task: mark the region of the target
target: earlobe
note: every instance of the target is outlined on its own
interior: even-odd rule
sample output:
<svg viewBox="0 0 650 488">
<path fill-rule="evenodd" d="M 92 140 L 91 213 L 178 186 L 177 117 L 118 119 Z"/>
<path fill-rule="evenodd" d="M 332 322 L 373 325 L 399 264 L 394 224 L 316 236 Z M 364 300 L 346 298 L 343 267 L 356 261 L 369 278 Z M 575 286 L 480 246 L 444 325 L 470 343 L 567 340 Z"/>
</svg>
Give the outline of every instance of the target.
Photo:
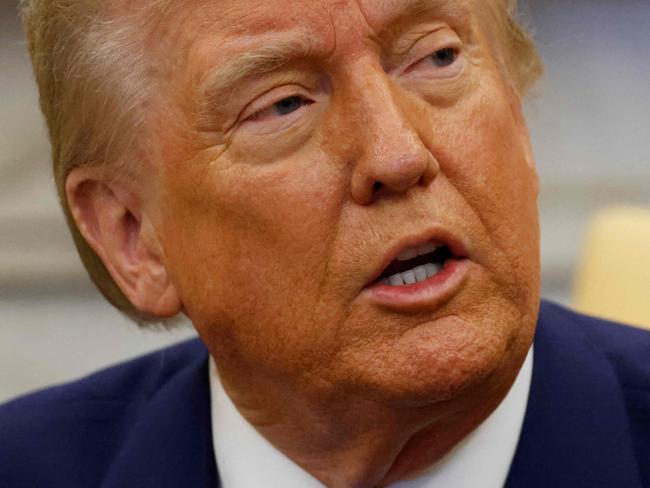
<svg viewBox="0 0 650 488">
<path fill-rule="evenodd" d="M 166 268 L 162 248 L 156 234 L 154 226 L 139 196 L 126 184 L 115 178 L 105 178 L 105 171 L 96 167 L 85 167 L 72 170 L 66 181 L 66 194 L 71 213 L 79 231 L 101 260 L 115 282 L 130 301 L 142 313 L 163 318 L 175 316 L 183 309 L 179 296 Z"/>
</svg>

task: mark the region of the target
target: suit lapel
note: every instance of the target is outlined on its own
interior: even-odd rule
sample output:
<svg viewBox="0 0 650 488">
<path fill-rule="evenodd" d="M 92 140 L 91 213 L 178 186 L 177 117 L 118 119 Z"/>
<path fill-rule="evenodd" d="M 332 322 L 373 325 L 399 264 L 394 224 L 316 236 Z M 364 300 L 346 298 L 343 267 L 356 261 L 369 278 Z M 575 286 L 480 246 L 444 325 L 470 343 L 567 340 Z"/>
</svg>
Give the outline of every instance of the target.
<svg viewBox="0 0 650 488">
<path fill-rule="evenodd" d="M 608 487 L 642 487 L 633 449 L 625 405 L 619 383 L 610 363 L 603 353 L 592 347 L 581 326 L 553 305 L 542 304 L 536 335 L 532 384 L 525 418 L 519 442 L 506 484 L 507 488 L 524 487 L 587 487 L 591 488 Z"/>
<path fill-rule="evenodd" d="M 113 488 L 129 486 L 164 488 L 179 487 L 208 488 L 219 486 L 212 441 L 207 350 L 197 341 L 196 354 L 192 361 L 170 377 L 141 408 L 135 426 L 131 429 L 120 453 L 111 466 L 102 484 L 102 488 Z"/>
</svg>

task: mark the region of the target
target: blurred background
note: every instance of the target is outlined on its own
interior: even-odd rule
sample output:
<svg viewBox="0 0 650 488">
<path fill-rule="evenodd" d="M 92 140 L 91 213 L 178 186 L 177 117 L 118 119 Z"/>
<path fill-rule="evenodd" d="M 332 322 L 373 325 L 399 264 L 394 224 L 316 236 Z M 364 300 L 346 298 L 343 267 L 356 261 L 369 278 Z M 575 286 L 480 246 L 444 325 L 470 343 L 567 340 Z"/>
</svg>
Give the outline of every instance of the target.
<svg viewBox="0 0 650 488">
<path fill-rule="evenodd" d="M 534 145 L 542 187 L 540 206 L 542 233 L 543 296 L 568 305 L 575 304 L 579 269 L 587 254 L 599 263 L 598 252 L 585 253 L 589 222 L 600 209 L 621 205 L 650 208 L 650 3 L 646 0 L 529 0 L 524 6 L 524 17 L 530 21 L 548 72 L 526 109 Z M 49 148 L 17 14 L 17 0 L 0 0 L 0 317 L 0 401 L 44 385 L 75 378 L 103 366 L 191 336 L 192 328 L 184 327 L 171 331 L 141 331 L 103 301 L 87 278 L 74 249 L 55 196 L 49 160 Z M 615 258 L 622 262 L 625 257 L 625 247 Z M 606 225 L 600 232 L 611 235 Z M 605 245 L 603 253 L 612 254 Z"/>
</svg>

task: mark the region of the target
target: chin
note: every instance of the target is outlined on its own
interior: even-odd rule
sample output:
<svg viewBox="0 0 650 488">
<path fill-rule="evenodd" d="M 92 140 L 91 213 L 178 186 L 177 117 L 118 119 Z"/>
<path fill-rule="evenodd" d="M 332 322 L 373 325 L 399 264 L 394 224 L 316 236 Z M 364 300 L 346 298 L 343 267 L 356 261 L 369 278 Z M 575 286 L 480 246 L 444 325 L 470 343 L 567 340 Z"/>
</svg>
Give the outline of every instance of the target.
<svg viewBox="0 0 650 488">
<path fill-rule="evenodd" d="M 518 313 L 492 313 L 480 316 L 450 314 L 423 323 L 408 330 L 382 354 L 376 353 L 370 361 L 363 363 L 365 371 L 361 374 L 368 382 L 366 391 L 370 390 L 377 401 L 397 407 L 426 407 L 446 402 L 475 393 L 485 388 L 499 388 L 510 385 L 524 360 L 534 334 L 534 312 L 527 320 Z"/>
</svg>

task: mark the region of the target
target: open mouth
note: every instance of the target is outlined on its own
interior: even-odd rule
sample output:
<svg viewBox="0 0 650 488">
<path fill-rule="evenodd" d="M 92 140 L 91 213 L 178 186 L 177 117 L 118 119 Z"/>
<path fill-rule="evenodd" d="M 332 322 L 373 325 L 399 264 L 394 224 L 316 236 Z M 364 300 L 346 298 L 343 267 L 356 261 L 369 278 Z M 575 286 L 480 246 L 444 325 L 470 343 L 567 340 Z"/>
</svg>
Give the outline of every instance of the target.
<svg viewBox="0 0 650 488">
<path fill-rule="evenodd" d="M 401 286 L 410 285 L 426 281 L 440 273 L 445 266 L 446 263 L 456 257 L 448 246 L 444 244 L 429 242 L 416 247 L 410 248 L 405 250 L 396 257 L 385 269 L 380 276 L 377 281 L 385 285 L 392 286 Z"/>
</svg>

